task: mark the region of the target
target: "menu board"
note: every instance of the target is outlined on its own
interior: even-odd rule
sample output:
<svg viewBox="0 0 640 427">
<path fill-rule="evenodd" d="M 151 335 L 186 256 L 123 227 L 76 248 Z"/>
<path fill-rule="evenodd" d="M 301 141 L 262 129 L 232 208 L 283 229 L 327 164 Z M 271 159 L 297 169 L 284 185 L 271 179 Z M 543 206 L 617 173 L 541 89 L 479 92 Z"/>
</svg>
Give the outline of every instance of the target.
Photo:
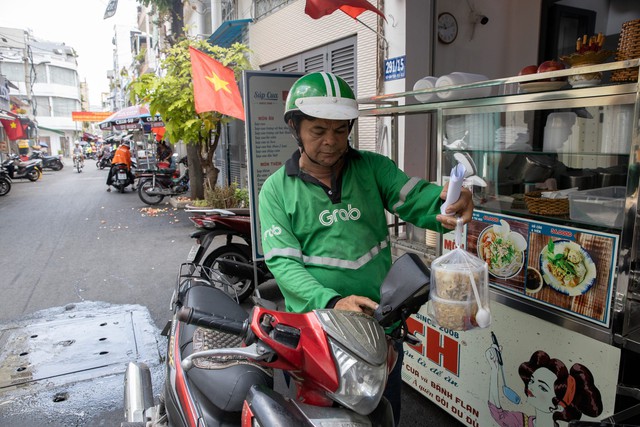
<svg viewBox="0 0 640 427">
<path fill-rule="evenodd" d="M 491 286 L 550 307 L 607 328 L 610 323 L 610 311 L 618 245 L 618 235 L 550 224 L 511 216 L 476 210 L 466 229 L 466 250 L 487 262 Z M 451 236 L 445 236 L 444 249 L 452 247 Z"/>
<path fill-rule="evenodd" d="M 254 252 L 254 259 L 263 258 L 258 213 L 258 194 L 265 180 L 291 157 L 297 146 L 283 118 L 286 98 L 290 87 L 303 73 L 285 73 L 265 71 L 245 71 L 243 80 L 244 84 L 243 91 L 246 120 L 245 124 L 248 162 L 249 169 L 250 201 L 252 224 L 252 244 Z"/>
</svg>

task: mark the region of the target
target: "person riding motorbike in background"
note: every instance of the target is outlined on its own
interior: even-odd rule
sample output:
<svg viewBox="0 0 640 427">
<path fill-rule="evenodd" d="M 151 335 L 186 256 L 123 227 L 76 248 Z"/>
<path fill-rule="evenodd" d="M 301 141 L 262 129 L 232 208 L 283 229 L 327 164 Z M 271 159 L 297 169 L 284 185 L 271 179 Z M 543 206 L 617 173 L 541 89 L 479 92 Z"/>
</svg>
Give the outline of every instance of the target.
<svg viewBox="0 0 640 427">
<path fill-rule="evenodd" d="M 362 312 L 371 315 L 380 301 L 380 286 L 391 266 L 391 246 L 385 210 L 419 227 L 441 232 L 456 227 L 456 216 L 460 216 L 465 224 L 471 220 L 473 209 L 471 193 L 463 188 L 459 200 L 449 206 L 446 215 L 440 214 L 440 208 L 447 194 L 447 189 L 418 178 L 409 178 L 391 159 L 376 153 L 354 149 L 349 144 L 349 136 L 358 115 L 358 107 L 354 93 L 348 83 L 332 73 L 310 73 L 296 80 L 286 98 L 284 118 L 299 146 L 287 163 L 266 180 L 259 194 L 259 211 L 265 260 L 283 294 L 287 311 L 300 312 L 329 308 Z M 394 345 L 399 354 L 395 367 L 390 374 L 385 394 L 393 408 L 396 426 L 400 418 L 401 389 L 402 341 Z"/>
<path fill-rule="evenodd" d="M 118 164 L 125 164 L 127 167 L 127 174 L 129 178 L 131 183 L 134 183 L 134 177 L 131 171 L 131 164 L 132 164 L 130 148 L 130 141 L 126 140 L 119 145 L 114 154 L 112 160 L 112 165 L 109 171 L 106 183 L 107 185 L 107 191 L 110 192 L 111 190 L 111 181 L 114 171 L 114 166 Z M 133 185 L 132 189 L 135 190 L 135 185 Z"/>
<path fill-rule="evenodd" d="M 84 153 L 82 148 L 80 145 L 79 141 L 75 141 L 74 146 L 73 152 L 72 154 L 74 162 L 77 157 L 80 162 L 84 163 Z"/>
</svg>

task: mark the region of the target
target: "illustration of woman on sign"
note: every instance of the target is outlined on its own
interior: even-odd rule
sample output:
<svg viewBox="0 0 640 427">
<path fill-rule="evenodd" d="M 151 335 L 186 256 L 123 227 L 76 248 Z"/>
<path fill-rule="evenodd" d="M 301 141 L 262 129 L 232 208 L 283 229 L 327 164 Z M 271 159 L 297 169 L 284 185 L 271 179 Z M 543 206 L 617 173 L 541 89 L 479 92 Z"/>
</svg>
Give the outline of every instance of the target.
<svg viewBox="0 0 640 427">
<path fill-rule="evenodd" d="M 600 392 L 594 383 L 594 377 L 588 368 L 576 362 L 569 371 L 561 360 L 551 358 L 546 352 L 539 350 L 533 353 L 529 361 L 521 364 L 518 370 L 520 376 L 524 384 L 524 392 L 528 402 L 534 409 L 536 415 L 528 415 L 522 412 L 506 410 L 502 408 L 500 401 L 501 390 L 508 398 L 511 391 L 505 384 L 499 389 L 499 372 L 502 368 L 501 363 L 501 349 L 494 343 L 485 354 L 491 368 L 491 375 L 488 405 L 492 416 L 498 425 L 505 427 L 559 427 L 558 421 L 566 421 L 579 420 L 583 414 L 591 417 L 595 417 L 602 413 L 603 408 Z M 518 403 L 520 398 L 516 396 Z"/>
</svg>

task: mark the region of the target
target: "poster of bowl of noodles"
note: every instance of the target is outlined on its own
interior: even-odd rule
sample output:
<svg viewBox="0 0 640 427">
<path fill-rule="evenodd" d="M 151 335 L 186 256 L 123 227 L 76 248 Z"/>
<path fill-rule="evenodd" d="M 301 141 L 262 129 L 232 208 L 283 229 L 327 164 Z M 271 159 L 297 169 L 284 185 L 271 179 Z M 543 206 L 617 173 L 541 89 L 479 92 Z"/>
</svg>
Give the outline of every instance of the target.
<svg viewBox="0 0 640 427">
<path fill-rule="evenodd" d="M 478 256 L 488 264 L 488 273 L 496 277 L 506 279 L 517 275 L 523 267 L 525 258 L 524 253 L 527 247 L 526 239 L 520 234 L 511 230 L 509 225 L 505 220 L 500 220 L 500 225 L 495 224 L 484 229 L 479 235 L 477 247 Z"/>
<path fill-rule="evenodd" d="M 588 252 L 578 244 L 574 242 L 566 240 L 558 240 L 554 241 L 550 239 L 548 243 L 541 252 L 540 257 L 540 270 L 543 276 L 543 280 L 552 288 L 561 293 L 571 296 L 576 296 L 584 294 L 592 287 L 595 282 L 597 274 L 595 264 Z"/>
</svg>

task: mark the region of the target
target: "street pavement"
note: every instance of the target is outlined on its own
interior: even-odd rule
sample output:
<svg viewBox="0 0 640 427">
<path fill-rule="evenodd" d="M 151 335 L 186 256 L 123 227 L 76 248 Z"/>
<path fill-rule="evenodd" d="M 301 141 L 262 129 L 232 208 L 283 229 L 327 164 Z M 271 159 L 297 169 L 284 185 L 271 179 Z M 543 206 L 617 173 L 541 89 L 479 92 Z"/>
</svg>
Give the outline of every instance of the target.
<svg viewBox="0 0 640 427">
<path fill-rule="evenodd" d="M 155 360 L 154 390 L 158 392 L 162 381 L 161 361 L 165 343 L 159 332 L 170 317 L 169 303 L 180 263 L 184 261 L 192 244 L 189 234 L 195 230 L 184 210 L 174 208 L 166 202 L 154 208 L 144 205 L 136 194 L 129 189 L 123 194 L 116 191 L 106 192 L 106 170 L 97 169 L 94 162 L 88 160 L 82 173 L 74 172 L 70 159 L 65 159 L 65 168 L 60 172 L 46 171 L 40 181 L 15 180 L 10 194 L 0 198 L 0 282 L 3 293 L 0 305 L 0 358 L 22 333 L 35 328 L 45 335 L 55 333 L 51 346 L 68 346 L 63 354 L 72 354 L 76 343 L 87 341 L 82 335 L 104 332 L 79 330 L 79 325 L 95 316 L 98 327 L 108 325 L 116 338 L 127 337 L 127 320 L 113 321 L 124 311 L 130 313 L 149 336 L 100 353 L 108 354 L 102 370 L 85 369 L 83 375 L 50 376 L 34 359 L 26 369 L 33 380 L 20 387 L 5 386 L 1 378 L 25 378 L 9 371 L 16 366 L 14 360 L 0 360 L 0 425 L 5 427 L 54 426 L 117 426 L 123 419 L 123 374 L 127 357 L 143 356 Z M 403 390 L 403 411 L 401 425 L 432 426 L 455 426 L 462 425 L 406 384 Z M 72 370 L 78 363 L 90 361 L 97 351 L 86 344 L 83 349 L 92 355 L 87 358 L 82 354 L 60 361 Z M 276 287 L 262 287 L 262 297 L 276 301 L 282 298 Z M 154 339 L 157 353 L 147 351 Z M 42 346 L 40 358 L 49 350 Z M 46 366 L 57 373 L 57 367 Z M 74 339 L 64 339 L 66 333 Z"/>
</svg>

